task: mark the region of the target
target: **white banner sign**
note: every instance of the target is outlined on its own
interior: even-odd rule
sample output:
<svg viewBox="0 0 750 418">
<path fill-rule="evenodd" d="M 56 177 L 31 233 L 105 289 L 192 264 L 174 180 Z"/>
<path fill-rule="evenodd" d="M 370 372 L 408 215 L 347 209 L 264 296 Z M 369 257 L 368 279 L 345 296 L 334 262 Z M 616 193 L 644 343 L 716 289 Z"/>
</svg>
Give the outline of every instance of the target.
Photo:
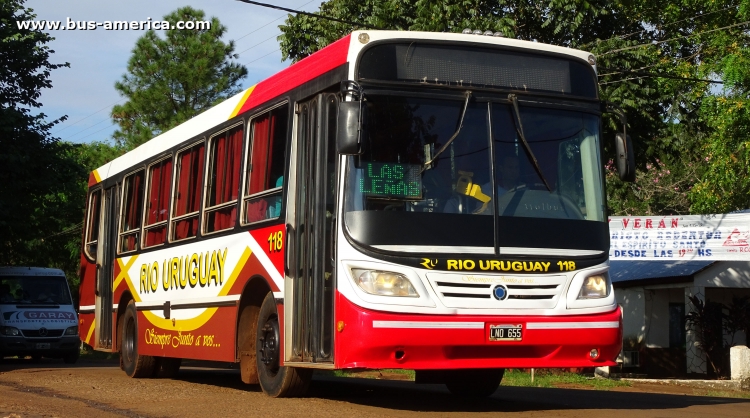
<svg viewBox="0 0 750 418">
<path fill-rule="evenodd" d="M 643 216 L 609 217 L 610 241 L 610 260 L 750 260 L 750 245 L 748 241 L 750 234 L 750 213 L 736 214 L 689 215 L 677 216 Z"/>
</svg>

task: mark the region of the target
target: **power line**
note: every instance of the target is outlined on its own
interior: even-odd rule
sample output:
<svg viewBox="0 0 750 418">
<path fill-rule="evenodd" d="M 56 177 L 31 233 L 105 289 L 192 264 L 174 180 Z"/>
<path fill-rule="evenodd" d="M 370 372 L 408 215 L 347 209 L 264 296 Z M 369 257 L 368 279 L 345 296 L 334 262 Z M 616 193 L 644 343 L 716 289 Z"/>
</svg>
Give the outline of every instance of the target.
<svg viewBox="0 0 750 418">
<path fill-rule="evenodd" d="M 378 27 L 366 24 L 339 19 L 318 14 L 301 11 L 282 7 L 264 3 L 248 0 L 236 0 L 241 2 L 284 11 L 291 13 L 300 14 L 309 16 L 333 21 L 347 24 L 352 26 L 356 26 L 370 29 L 383 30 L 383 28 Z"/>
<path fill-rule="evenodd" d="M 261 29 L 282 18 L 286 16 L 283 15 L 273 20 L 272 20 L 261 26 L 236 39 L 234 40 L 237 41 L 246 37 L 251 34 L 256 32 Z M 316 0 L 312 0 L 297 7 L 301 8 L 311 3 Z"/>
<path fill-rule="evenodd" d="M 70 233 L 80 231 L 82 227 L 83 223 L 84 222 L 81 222 L 61 231 L 41 239 L 41 241 L 43 241 L 56 236 L 69 234 Z"/>
<path fill-rule="evenodd" d="M 695 33 L 672 38 L 660 41 L 653 41 L 649 43 L 630 46 L 611 50 L 598 55 L 600 56 L 608 55 L 610 54 L 634 49 L 645 46 L 652 46 L 676 40 L 704 34 L 746 25 L 750 23 L 750 21 L 743 22 L 731 25 Z"/>
<path fill-rule="evenodd" d="M 246 63 L 246 65 L 248 65 L 257 61 L 267 56 L 280 51 L 280 48 L 279 48 L 264 55 Z"/>
<path fill-rule="evenodd" d="M 106 109 L 111 107 L 116 104 L 126 99 L 124 98 L 104 107 L 85 117 L 76 121 L 57 131 L 51 133 L 53 134 L 57 134 L 72 126 L 73 126 L 82 121 Z"/>
<path fill-rule="evenodd" d="M 66 138 L 65 137 L 65 141 L 69 141 L 73 138 L 81 134 L 86 131 L 95 127 L 108 120 L 110 119 L 104 119 L 88 127 L 77 132 Z"/>
<path fill-rule="evenodd" d="M 242 51 L 237 53 L 239 55 L 264 43 L 268 41 L 281 35 L 281 33 L 277 33 L 277 34 L 270 37 L 248 48 Z"/>
<path fill-rule="evenodd" d="M 657 26 L 655 27 L 658 29 L 673 25 L 678 23 L 703 17 L 713 14 L 725 11 L 729 9 L 739 7 L 738 5 L 734 5 L 715 11 L 706 13 L 702 13 L 683 19 Z M 618 39 L 624 39 L 631 36 L 648 32 L 648 28 L 643 30 L 622 35 L 615 36 L 602 40 L 598 40 L 587 43 L 581 46 L 584 47 L 591 44 L 604 42 L 609 40 Z"/>
<path fill-rule="evenodd" d="M 612 84 L 625 81 L 639 79 L 652 77 L 657 78 L 673 79 L 686 81 L 703 82 L 717 84 L 724 84 L 724 82 L 716 80 L 694 78 L 665 75 L 636 71 L 623 71 L 623 73 L 636 75 L 637 77 L 630 78 L 606 82 L 600 82 L 599 85 Z"/>
<path fill-rule="evenodd" d="M 108 126 L 90 134 L 77 140 L 81 141 L 93 135 L 109 128 L 115 125 L 114 121 L 113 123 Z"/>
</svg>

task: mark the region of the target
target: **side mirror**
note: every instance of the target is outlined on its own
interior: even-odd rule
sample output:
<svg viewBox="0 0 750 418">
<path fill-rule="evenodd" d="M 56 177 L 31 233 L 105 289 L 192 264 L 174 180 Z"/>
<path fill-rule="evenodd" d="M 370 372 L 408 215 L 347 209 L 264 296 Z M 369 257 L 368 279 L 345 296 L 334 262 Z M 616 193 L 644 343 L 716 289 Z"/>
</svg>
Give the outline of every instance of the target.
<svg viewBox="0 0 750 418">
<path fill-rule="evenodd" d="M 631 182 L 635 182 L 635 162 L 632 142 L 630 136 L 623 133 L 617 133 L 615 138 L 616 146 L 616 161 L 615 161 L 619 177 L 622 181 Z"/>
<path fill-rule="evenodd" d="M 338 153 L 346 155 L 358 155 L 362 153 L 361 140 L 361 121 L 362 111 L 361 102 L 357 101 L 351 101 L 349 102 L 343 102 L 339 103 L 338 115 L 337 134 L 336 140 Z"/>
</svg>

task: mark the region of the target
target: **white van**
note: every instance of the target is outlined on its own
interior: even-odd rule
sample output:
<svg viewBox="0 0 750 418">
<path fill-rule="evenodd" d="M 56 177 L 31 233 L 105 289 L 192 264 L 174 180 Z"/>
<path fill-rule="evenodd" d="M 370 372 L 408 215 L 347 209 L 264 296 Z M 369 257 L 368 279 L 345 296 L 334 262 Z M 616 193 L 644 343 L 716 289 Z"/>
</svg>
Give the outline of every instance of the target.
<svg viewBox="0 0 750 418">
<path fill-rule="evenodd" d="M 0 359 L 9 356 L 30 356 L 35 359 L 43 357 L 62 358 L 67 363 L 75 363 L 79 358 L 80 342 L 78 330 L 78 319 L 65 275 L 60 269 L 32 267 L 0 267 Z"/>
</svg>

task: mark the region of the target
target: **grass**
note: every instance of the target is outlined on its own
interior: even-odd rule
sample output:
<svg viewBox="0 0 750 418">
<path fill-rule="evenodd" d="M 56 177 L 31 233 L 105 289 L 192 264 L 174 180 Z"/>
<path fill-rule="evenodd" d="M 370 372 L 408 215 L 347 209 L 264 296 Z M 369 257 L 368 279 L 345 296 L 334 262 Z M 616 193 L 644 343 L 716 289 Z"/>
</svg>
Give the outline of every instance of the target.
<svg viewBox="0 0 750 418">
<path fill-rule="evenodd" d="M 631 382 L 591 377 L 575 373 L 546 369 L 536 370 L 533 383 L 531 380 L 531 374 L 522 370 L 510 369 L 505 372 L 501 386 L 538 387 L 550 388 L 557 387 L 576 387 L 589 388 L 599 390 L 608 390 L 615 387 L 631 386 Z"/>
</svg>

